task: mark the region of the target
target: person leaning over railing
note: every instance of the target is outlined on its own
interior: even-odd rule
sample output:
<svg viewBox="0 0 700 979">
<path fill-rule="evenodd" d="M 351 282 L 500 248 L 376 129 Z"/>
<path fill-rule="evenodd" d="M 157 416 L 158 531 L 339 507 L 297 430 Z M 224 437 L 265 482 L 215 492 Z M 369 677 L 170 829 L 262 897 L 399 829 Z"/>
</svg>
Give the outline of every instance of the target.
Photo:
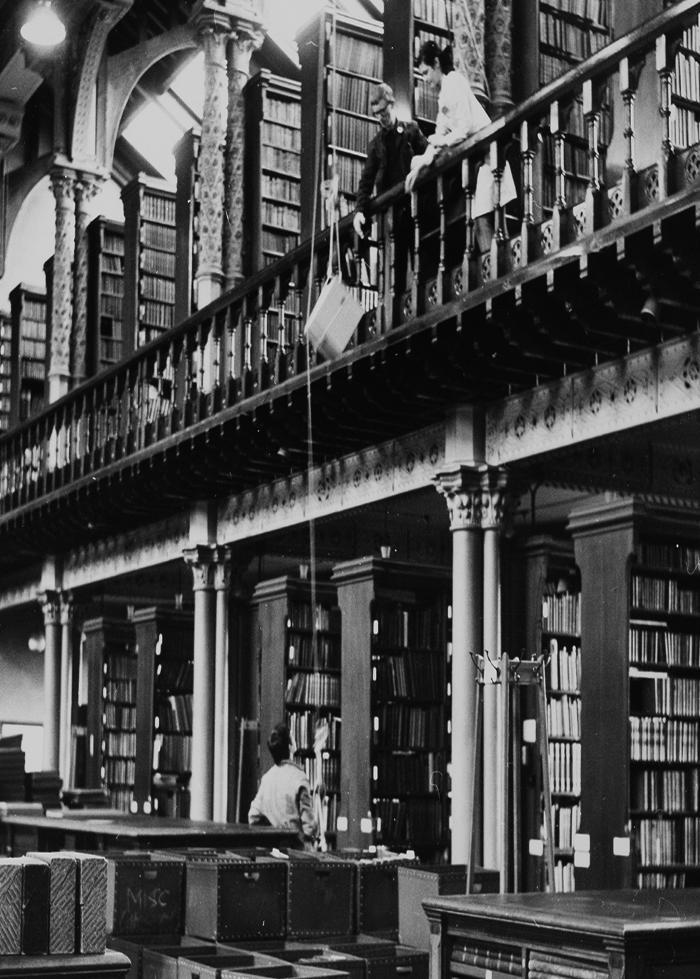
<svg viewBox="0 0 700 979">
<path fill-rule="evenodd" d="M 468 78 L 454 69 L 452 51 L 449 46 L 441 50 L 434 41 L 426 41 L 420 48 L 417 67 L 430 86 L 438 95 L 438 109 L 435 132 L 429 137 L 427 149 L 421 156 L 414 156 L 405 184 L 407 191 L 412 189 L 419 174 L 432 164 L 440 149 L 460 142 L 488 125 L 491 121 L 486 111 L 475 96 Z M 493 173 L 483 160 L 478 167 L 472 209 L 478 250 L 483 252 L 489 248 L 493 232 Z M 500 200 L 501 207 L 516 198 L 516 192 L 510 167 L 507 163 L 502 176 Z"/>
</svg>

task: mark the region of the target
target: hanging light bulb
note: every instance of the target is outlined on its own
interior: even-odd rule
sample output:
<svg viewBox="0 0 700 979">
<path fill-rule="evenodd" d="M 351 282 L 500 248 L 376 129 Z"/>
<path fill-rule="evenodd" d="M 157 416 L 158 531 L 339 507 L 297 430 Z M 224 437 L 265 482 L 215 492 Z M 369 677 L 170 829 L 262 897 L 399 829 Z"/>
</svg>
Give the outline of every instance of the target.
<svg viewBox="0 0 700 979">
<path fill-rule="evenodd" d="M 65 27 L 52 8 L 51 0 L 36 0 L 36 5 L 34 11 L 20 29 L 21 36 L 30 43 L 45 48 L 56 46 L 64 40 L 66 35 Z"/>
</svg>

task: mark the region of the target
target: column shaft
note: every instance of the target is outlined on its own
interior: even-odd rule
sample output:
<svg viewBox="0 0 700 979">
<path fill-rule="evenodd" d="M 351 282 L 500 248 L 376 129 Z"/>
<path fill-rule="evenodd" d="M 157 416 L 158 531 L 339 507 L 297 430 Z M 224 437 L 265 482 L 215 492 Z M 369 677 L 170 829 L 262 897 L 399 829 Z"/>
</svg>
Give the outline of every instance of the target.
<svg viewBox="0 0 700 979">
<path fill-rule="evenodd" d="M 72 686 L 73 664 L 72 623 L 72 601 L 64 595 L 61 599 L 61 658 L 60 681 L 60 760 L 59 771 L 64 785 L 68 785 L 70 780 L 72 743 Z"/>
<path fill-rule="evenodd" d="M 230 564 L 227 552 L 220 552 L 217 556 L 215 575 L 216 602 L 215 617 L 215 685 L 214 718 L 214 775 L 213 798 L 213 818 L 218 821 L 225 822 L 227 817 L 228 797 L 228 757 L 229 705 L 228 701 L 229 679 L 228 660 L 229 624 Z"/>
<path fill-rule="evenodd" d="M 55 247 L 53 263 L 50 336 L 50 354 L 48 368 L 48 397 L 50 402 L 55 401 L 68 391 L 70 380 L 70 353 L 73 318 L 73 267 L 75 248 L 75 200 L 74 193 L 75 181 L 73 173 L 64 169 L 56 168 L 50 176 L 55 199 Z"/>
<path fill-rule="evenodd" d="M 484 530 L 484 646 L 485 654 L 484 673 L 483 783 L 483 862 L 486 867 L 495 868 L 500 866 L 499 828 L 501 767 L 501 758 L 499 746 L 499 688 L 495 683 L 497 678 L 495 664 L 500 656 L 500 609 L 499 605 L 500 583 L 499 532 L 494 527 Z"/>
<path fill-rule="evenodd" d="M 48 591 L 40 594 L 44 619 L 45 639 L 44 662 L 44 687 L 43 766 L 45 770 L 59 770 L 60 714 L 60 674 L 61 640 L 60 609 L 58 592 Z"/>
</svg>

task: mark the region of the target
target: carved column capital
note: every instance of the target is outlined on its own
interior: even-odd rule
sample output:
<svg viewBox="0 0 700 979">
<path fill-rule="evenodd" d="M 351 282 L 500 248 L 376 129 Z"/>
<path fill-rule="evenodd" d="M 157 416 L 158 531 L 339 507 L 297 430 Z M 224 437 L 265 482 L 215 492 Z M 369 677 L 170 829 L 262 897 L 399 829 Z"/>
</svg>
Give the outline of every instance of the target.
<svg viewBox="0 0 700 979">
<path fill-rule="evenodd" d="M 488 471 L 485 465 L 467 465 L 457 464 L 454 468 L 437 473 L 433 478 L 437 490 L 444 498 L 448 508 L 451 530 L 481 529 L 483 510 L 483 476 Z"/>
<path fill-rule="evenodd" d="M 62 626 L 70 626 L 72 622 L 74 609 L 74 599 L 71 591 L 60 592 L 60 621 Z"/>
<path fill-rule="evenodd" d="M 238 84 L 243 87 L 250 74 L 250 59 L 253 53 L 261 47 L 264 40 L 264 32 L 256 26 L 239 22 L 231 34 L 231 41 L 228 52 L 229 77 L 239 76 Z"/>
<path fill-rule="evenodd" d="M 59 625 L 61 618 L 61 595 L 59 591 L 55 590 L 45 590 L 36 592 L 36 598 L 40 605 L 43 614 L 45 627 Z"/>
<path fill-rule="evenodd" d="M 216 547 L 213 558 L 214 562 L 214 586 L 216 591 L 228 591 L 231 585 L 232 577 L 231 548 L 226 546 Z"/>
<path fill-rule="evenodd" d="M 501 467 L 494 467 L 484 473 L 482 477 L 482 526 L 486 529 L 500 529 L 504 528 L 509 510 L 509 496 L 507 490 L 508 481 L 506 470 Z"/>
<path fill-rule="evenodd" d="M 215 563 L 214 563 L 216 548 L 209 545 L 199 545 L 183 550 L 183 556 L 185 561 L 191 569 L 193 576 L 193 588 L 194 592 L 205 590 L 212 590 L 214 586 Z"/>
</svg>

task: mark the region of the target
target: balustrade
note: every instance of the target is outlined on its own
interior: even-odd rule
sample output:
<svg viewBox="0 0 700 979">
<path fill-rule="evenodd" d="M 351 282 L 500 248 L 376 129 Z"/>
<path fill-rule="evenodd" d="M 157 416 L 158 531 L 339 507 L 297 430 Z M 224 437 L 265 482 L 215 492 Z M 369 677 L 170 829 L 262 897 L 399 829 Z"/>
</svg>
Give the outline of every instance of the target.
<svg viewBox="0 0 700 979">
<path fill-rule="evenodd" d="M 433 167 L 418 180 L 410 197 L 413 231 L 404 291 L 398 295 L 397 236 L 406 226 L 406 199 L 400 186 L 374 201 L 369 249 L 360 248 L 348 218 L 340 223 L 336 263 L 347 274 L 365 312 L 346 357 L 357 358 L 392 331 L 419 330 L 425 313 L 434 331 L 436 308 L 457 304 L 506 274 L 530 268 L 576 240 L 582 245 L 609 223 L 623 223 L 682 189 L 700 172 L 697 148 L 674 145 L 672 123 L 678 44 L 683 32 L 698 25 L 700 0 L 681 0 L 639 29 L 614 42 L 464 143 L 443 152 Z M 175 440 L 211 419 L 241 408 L 247 399 L 259 399 L 275 385 L 303 383 L 307 364 L 313 373 L 328 369 L 307 346 L 303 331 L 306 315 L 320 292 L 328 265 L 329 240 L 327 231 L 308 242 L 111 368 L 78 387 L 33 418 L 0 437 L 0 514 L 7 514 L 57 490 L 147 452 L 166 439 Z M 473 213 L 474 187 L 479 166 L 490 166 L 494 176 L 494 205 L 490 248 L 478 240 Z M 573 118 L 581 119 L 588 178 L 586 193 L 577 197 L 569 181 Z M 518 200 L 504 208 L 500 200 L 505 163 L 513 170 Z M 635 129 L 642 113 L 637 94 L 644 78 L 657 100 L 644 99 L 644 155 Z"/>
</svg>

